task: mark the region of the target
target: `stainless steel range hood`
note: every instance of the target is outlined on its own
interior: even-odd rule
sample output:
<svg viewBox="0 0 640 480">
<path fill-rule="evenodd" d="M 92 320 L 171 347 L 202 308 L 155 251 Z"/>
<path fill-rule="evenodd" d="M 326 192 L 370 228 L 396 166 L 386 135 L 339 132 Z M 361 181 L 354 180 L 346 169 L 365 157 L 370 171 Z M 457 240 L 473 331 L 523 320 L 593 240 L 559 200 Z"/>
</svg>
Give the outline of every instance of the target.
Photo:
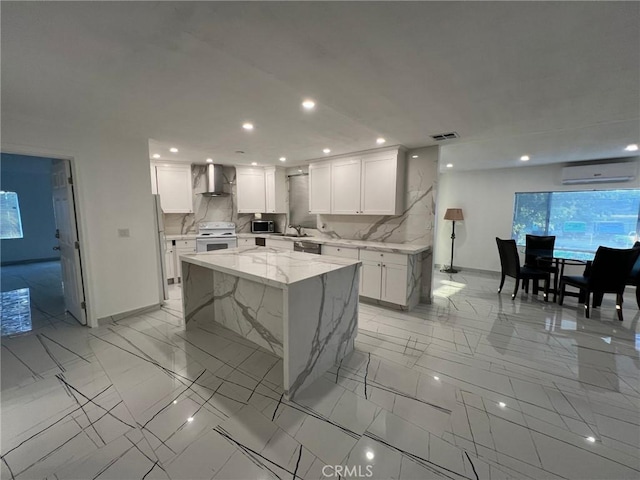
<svg viewBox="0 0 640 480">
<path fill-rule="evenodd" d="M 223 173 L 223 165 L 209 164 L 207 166 L 207 176 L 206 191 L 201 193 L 204 196 L 212 197 L 223 196 L 227 196 L 230 194 L 223 191 L 223 182 L 224 178 Z"/>
</svg>

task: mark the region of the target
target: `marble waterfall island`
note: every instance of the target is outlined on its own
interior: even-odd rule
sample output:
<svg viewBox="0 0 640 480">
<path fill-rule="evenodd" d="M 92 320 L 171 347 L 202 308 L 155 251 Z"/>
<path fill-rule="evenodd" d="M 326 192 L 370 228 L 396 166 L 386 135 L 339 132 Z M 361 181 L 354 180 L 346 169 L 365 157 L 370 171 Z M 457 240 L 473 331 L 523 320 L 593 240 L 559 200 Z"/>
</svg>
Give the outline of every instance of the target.
<svg viewBox="0 0 640 480">
<path fill-rule="evenodd" d="M 283 359 L 283 387 L 286 398 L 292 398 L 352 351 L 357 333 L 360 261 L 261 247 L 250 247 L 182 255 L 184 327 L 188 330 L 214 322 L 232 330 Z"/>
</svg>

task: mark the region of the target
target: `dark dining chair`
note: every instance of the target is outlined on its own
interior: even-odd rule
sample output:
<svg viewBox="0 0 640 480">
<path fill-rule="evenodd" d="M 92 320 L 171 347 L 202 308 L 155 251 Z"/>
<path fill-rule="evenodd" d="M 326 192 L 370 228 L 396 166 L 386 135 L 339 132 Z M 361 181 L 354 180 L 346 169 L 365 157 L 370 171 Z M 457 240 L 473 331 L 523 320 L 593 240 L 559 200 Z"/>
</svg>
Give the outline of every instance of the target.
<svg viewBox="0 0 640 480">
<path fill-rule="evenodd" d="M 499 294 L 502 289 L 507 275 L 515 279 L 515 287 L 512 296 L 512 300 L 515 299 L 519 287 L 520 281 L 533 280 L 537 281 L 541 279 L 545 280 L 544 287 L 544 300 L 548 302 L 548 295 L 550 279 L 550 273 L 525 266 L 520 267 L 520 260 L 515 240 L 504 240 L 496 237 L 496 241 L 500 258 L 501 266 L 501 280 L 498 292 Z"/>
<path fill-rule="evenodd" d="M 635 295 L 636 293 L 636 300 L 639 310 L 640 308 L 640 255 L 636 260 L 632 268 L 626 283 L 626 285 L 631 286 L 635 286 L 636 288 Z M 636 241 L 632 248 L 635 249 L 640 249 L 640 241 Z"/>
<path fill-rule="evenodd" d="M 540 236 L 527 234 L 525 242 L 525 260 L 524 264 L 526 267 L 549 272 L 554 275 L 554 292 L 557 291 L 557 278 L 558 268 L 552 261 L 556 237 L 554 236 Z M 533 294 L 538 294 L 538 282 L 534 281 Z M 528 292 L 528 280 L 524 280 L 524 285 L 525 291 Z"/>
<path fill-rule="evenodd" d="M 580 298 L 584 299 L 585 317 L 590 318 L 590 297 L 593 292 L 593 308 L 600 306 L 604 293 L 616 293 L 616 308 L 619 321 L 623 321 L 622 306 L 624 289 L 632 268 L 640 253 L 640 249 L 617 249 L 599 246 L 592 264 L 588 264 L 583 275 L 575 276 L 562 276 L 560 283 L 560 290 L 559 305 L 562 305 L 567 285 L 574 286 L 580 290 Z"/>
</svg>

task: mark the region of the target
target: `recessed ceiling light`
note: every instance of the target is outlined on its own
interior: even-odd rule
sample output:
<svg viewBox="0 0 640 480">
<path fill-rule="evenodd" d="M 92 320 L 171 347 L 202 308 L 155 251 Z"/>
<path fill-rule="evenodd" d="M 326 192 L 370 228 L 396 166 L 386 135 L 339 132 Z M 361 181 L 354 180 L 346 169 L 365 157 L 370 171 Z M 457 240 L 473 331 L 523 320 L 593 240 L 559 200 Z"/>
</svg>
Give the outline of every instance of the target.
<svg viewBox="0 0 640 480">
<path fill-rule="evenodd" d="M 178 151 L 178 149 L 174 147 L 171 147 L 170 150 L 171 153 L 177 153 Z"/>
<path fill-rule="evenodd" d="M 439 380 L 439 376 L 435 376 L 433 377 L 435 380 Z"/>
<path fill-rule="evenodd" d="M 526 155 L 524 155 L 520 157 L 520 160 L 523 161 L 528 161 L 530 160 L 530 156 Z"/>
<path fill-rule="evenodd" d="M 447 168 L 452 168 L 453 166 L 453 164 L 451 163 L 449 163 L 447 164 L 446 165 Z"/>
<path fill-rule="evenodd" d="M 374 452 L 370 450 L 368 450 L 365 455 L 368 460 L 373 460 L 375 456 Z"/>
<path fill-rule="evenodd" d="M 191 422 L 195 419 L 192 417 L 188 417 L 187 420 L 187 422 Z"/>
<path fill-rule="evenodd" d="M 595 437 L 591 436 L 587 437 L 586 436 L 586 440 L 592 443 L 594 443 L 596 441 Z"/>
<path fill-rule="evenodd" d="M 254 125 L 251 123 L 244 123 L 242 126 L 243 129 L 250 131 L 254 129 Z"/>
<path fill-rule="evenodd" d="M 160 158 L 160 154 L 156 154 L 158 153 L 154 154 L 153 153 L 152 157 L 157 159 Z"/>
<path fill-rule="evenodd" d="M 286 161 L 286 157 L 280 157 L 279 159 L 281 162 L 285 162 Z"/>
<path fill-rule="evenodd" d="M 209 163 L 213 163 L 213 159 L 212 158 L 208 158 L 205 160 Z"/>
<path fill-rule="evenodd" d="M 624 149 L 627 151 L 637 151 L 639 147 L 638 148 L 638 144 L 630 144 Z"/>
<path fill-rule="evenodd" d="M 503 408 L 506 407 L 506 403 L 502 402 L 499 402 L 498 405 Z"/>
<path fill-rule="evenodd" d="M 331 152 L 332 151 L 328 148 L 324 148 L 326 149 L 323 149 L 323 153 L 327 154 Z"/>
<path fill-rule="evenodd" d="M 257 162 L 252 162 L 251 165 L 253 166 L 257 166 L 258 165 Z"/>
<path fill-rule="evenodd" d="M 376 139 L 376 143 L 378 144 L 382 144 L 386 142 L 386 140 L 384 138 L 380 137 Z"/>
<path fill-rule="evenodd" d="M 175 400 L 174 399 L 173 404 L 177 404 L 177 400 Z"/>
<path fill-rule="evenodd" d="M 304 171 L 302 169 L 298 169 L 298 172 L 301 173 Z"/>
<path fill-rule="evenodd" d="M 302 102 L 303 109 L 310 110 L 314 109 L 315 105 L 315 103 L 313 100 L 307 99 Z"/>
<path fill-rule="evenodd" d="M 412 155 L 412 158 L 416 159 L 414 158 L 419 158 L 419 156 L 417 155 Z"/>
</svg>

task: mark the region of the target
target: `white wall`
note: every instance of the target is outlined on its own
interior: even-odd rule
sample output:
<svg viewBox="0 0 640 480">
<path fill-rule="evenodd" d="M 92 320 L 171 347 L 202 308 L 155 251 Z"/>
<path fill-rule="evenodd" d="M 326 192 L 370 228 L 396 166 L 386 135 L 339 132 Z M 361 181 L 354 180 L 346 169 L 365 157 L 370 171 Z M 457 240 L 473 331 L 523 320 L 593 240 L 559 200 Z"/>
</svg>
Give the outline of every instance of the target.
<svg viewBox="0 0 640 480">
<path fill-rule="evenodd" d="M 460 223 L 456 221 L 456 232 L 454 266 L 493 271 L 500 271 L 500 264 L 494 237 L 510 238 L 512 225 L 515 192 L 565 191 L 640 188 L 640 180 L 637 174 L 635 180 L 630 182 L 593 185 L 578 185 L 566 186 L 561 184 L 562 164 L 554 165 L 460 172 L 451 171 L 441 174 L 439 181 L 435 253 L 435 263 L 439 265 L 449 264 L 451 251 L 451 222 L 442 219 L 447 208 L 462 208 L 465 220 Z"/>
<path fill-rule="evenodd" d="M 72 158 L 76 188 L 76 202 L 78 210 L 89 321 L 94 326 L 100 318 L 159 303 L 157 258 L 154 245 L 155 235 L 149 169 L 147 138 L 134 139 L 120 133 L 110 133 L 98 128 L 72 129 L 56 124 L 46 124 L 21 118 L 2 117 L 2 151 L 53 157 Z M 118 228 L 129 228 L 130 238 L 118 238 Z"/>
</svg>

